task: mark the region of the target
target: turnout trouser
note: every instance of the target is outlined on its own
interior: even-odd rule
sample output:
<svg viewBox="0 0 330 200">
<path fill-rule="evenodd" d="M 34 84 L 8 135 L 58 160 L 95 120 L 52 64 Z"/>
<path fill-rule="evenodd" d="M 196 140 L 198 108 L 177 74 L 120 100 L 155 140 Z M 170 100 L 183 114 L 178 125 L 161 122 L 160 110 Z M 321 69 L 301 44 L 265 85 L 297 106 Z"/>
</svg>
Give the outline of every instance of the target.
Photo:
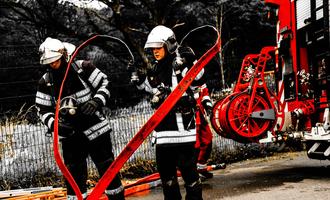
<svg viewBox="0 0 330 200">
<path fill-rule="evenodd" d="M 108 131 L 90 142 L 87 137 L 82 133 L 77 133 L 67 138 L 61 139 L 62 145 L 63 155 L 64 161 L 66 165 L 76 182 L 80 189 L 83 194 L 87 192 L 87 187 L 86 183 L 87 179 L 87 158 L 89 154 L 96 167 L 101 177 L 114 160 L 114 156 L 112 150 L 112 146 L 109 132 Z M 106 189 L 105 193 L 113 200 L 120 200 L 124 199 L 124 189 L 121 183 L 121 181 L 118 175 L 116 176 Z M 66 180 L 67 187 L 67 191 L 68 195 L 75 195 L 73 190 Z"/>
<path fill-rule="evenodd" d="M 183 179 L 185 183 L 186 193 L 186 200 L 202 200 L 202 186 L 196 166 L 196 150 L 193 144 L 183 144 L 185 145 L 172 146 L 168 146 L 156 145 L 156 160 L 162 183 L 164 198 L 166 200 L 181 200 L 182 198 L 180 192 L 179 185 L 177 179 L 177 167 L 180 171 Z"/>
</svg>

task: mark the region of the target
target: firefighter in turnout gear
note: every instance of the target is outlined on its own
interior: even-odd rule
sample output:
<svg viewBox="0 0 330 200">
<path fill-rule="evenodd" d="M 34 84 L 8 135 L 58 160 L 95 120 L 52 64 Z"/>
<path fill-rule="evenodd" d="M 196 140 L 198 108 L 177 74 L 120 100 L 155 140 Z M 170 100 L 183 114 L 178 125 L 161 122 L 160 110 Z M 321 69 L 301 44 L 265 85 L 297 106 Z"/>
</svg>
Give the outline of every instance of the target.
<svg viewBox="0 0 330 200">
<path fill-rule="evenodd" d="M 110 92 L 108 88 L 109 82 L 106 75 L 97 68 L 89 61 L 77 61 L 72 63 L 72 65 L 69 70 L 62 94 L 59 115 L 58 133 L 60 138 L 64 162 L 77 183 L 85 199 L 87 196 L 87 189 L 86 185 L 87 177 L 87 158 L 89 155 L 96 166 L 101 177 L 113 161 L 114 157 L 110 136 L 111 130 L 108 120 L 100 110 L 106 103 L 110 96 Z M 41 65 L 48 65 L 49 69 L 42 77 L 39 82 L 36 97 L 36 104 L 39 110 L 39 114 L 42 121 L 51 131 L 54 127 L 54 116 L 56 101 L 59 94 L 59 90 L 68 64 L 69 56 L 75 50 L 75 46 L 69 43 L 65 43 L 53 38 L 47 38 L 40 46 L 39 51 L 42 53 L 40 61 Z M 117 175 L 105 191 L 106 195 L 112 200 L 124 200 L 124 188 L 118 175 Z M 67 182 L 67 189 L 68 199 L 77 199 L 71 186 Z"/>
<path fill-rule="evenodd" d="M 213 105 L 210 97 L 208 91 L 206 84 L 204 84 L 201 86 L 196 88 L 194 93 L 197 100 L 196 123 L 197 136 L 196 147 L 199 151 L 197 162 L 197 169 L 203 179 L 213 178 L 213 174 L 207 170 L 207 162 L 210 157 L 212 149 L 212 139 L 213 135 L 210 127 L 209 118 L 211 116 Z"/>
<path fill-rule="evenodd" d="M 180 192 L 177 176 L 177 167 L 180 171 L 185 184 L 186 194 L 186 200 L 202 200 L 202 184 L 197 169 L 197 149 L 195 148 L 196 138 L 195 110 L 196 106 L 196 100 L 194 99 L 193 88 L 201 85 L 200 81 L 204 71 L 201 71 L 196 78 L 192 85 L 155 129 L 153 137 L 156 148 L 156 161 L 158 170 L 161 178 L 164 197 L 165 200 L 178 200 L 182 198 Z M 153 108 L 157 109 L 176 86 L 195 61 L 195 57 L 191 48 L 187 47 L 179 47 L 174 34 L 172 30 L 164 26 L 160 25 L 155 27 L 149 34 L 144 48 L 153 55 L 154 61 L 147 71 L 145 75 L 141 74 L 137 77 L 132 75 L 131 81 L 137 85 L 138 89 L 147 91 L 152 97 L 150 101 Z"/>
</svg>

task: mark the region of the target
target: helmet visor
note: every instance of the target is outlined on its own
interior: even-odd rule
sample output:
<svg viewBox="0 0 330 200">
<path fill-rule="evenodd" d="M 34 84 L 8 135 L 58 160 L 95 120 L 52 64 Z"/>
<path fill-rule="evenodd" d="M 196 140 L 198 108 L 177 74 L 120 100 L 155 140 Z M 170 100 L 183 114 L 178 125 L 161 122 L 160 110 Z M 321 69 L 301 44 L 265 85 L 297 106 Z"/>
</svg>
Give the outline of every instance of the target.
<svg viewBox="0 0 330 200">
<path fill-rule="evenodd" d="M 148 42 L 147 44 L 146 42 L 144 49 L 151 48 L 159 48 L 163 47 L 164 43 L 162 42 Z"/>
<path fill-rule="evenodd" d="M 49 64 L 61 58 L 62 56 L 62 54 L 58 52 L 52 51 L 46 49 L 43 53 L 40 59 L 40 64 L 44 65 Z"/>
</svg>

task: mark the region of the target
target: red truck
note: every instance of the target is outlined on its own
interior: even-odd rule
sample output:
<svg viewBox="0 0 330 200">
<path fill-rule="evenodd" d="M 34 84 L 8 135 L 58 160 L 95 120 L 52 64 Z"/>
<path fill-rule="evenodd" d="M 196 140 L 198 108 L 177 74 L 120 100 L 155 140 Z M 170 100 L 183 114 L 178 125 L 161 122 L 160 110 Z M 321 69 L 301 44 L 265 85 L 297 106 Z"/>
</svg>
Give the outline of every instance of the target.
<svg viewBox="0 0 330 200">
<path fill-rule="evenodd" d="M 240 73 L 236 84 L 231 94 L 225 98 L 215 103 L 211 120 L 214 130 L 220 135 L 243 143 L 256 142 L 270 142 L 285 143 L 291 140 L 300 140 L 306 144 L 307 154 L 312 159 L 330 159 L 330 114 L 329 110 L 330 104 L 330 61 L 329 0 L 264 0 L 275 12 L 277 20 L 276 44 L 262 48 L 259 54 L 247 54 L 243 60 Z"/>
</svg>

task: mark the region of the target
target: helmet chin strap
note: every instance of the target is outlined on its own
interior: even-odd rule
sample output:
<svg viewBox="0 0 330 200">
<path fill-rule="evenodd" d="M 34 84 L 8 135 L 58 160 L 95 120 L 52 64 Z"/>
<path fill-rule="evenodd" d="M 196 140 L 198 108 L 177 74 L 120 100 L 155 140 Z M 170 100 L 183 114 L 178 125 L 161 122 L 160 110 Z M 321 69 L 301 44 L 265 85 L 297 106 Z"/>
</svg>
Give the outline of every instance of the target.
<svg viewBox="0 0 330 200">
<path fill-rule="evenodd" d="M 183 60 L 180 54 L 178 48 L 179 50 L 179 46 L 178 46 L 175 51 L 176 56 L 175 60 L 176 58 L 175 62 L 179 65 L 182 65 L 183 64 Z"/>
</svg>

